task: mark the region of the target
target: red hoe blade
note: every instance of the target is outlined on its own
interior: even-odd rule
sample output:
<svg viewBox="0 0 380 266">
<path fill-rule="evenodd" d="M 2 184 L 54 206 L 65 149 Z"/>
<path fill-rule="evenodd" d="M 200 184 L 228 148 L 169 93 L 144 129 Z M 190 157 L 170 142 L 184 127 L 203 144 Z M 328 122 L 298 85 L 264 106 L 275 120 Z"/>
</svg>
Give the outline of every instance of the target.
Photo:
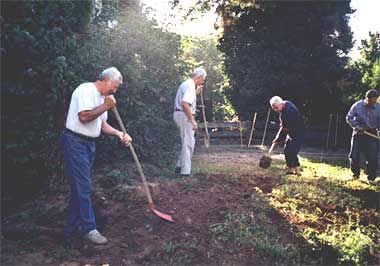
<svg viewBox="0 0 380 266">
<path fill-rule="evenodd" d="M 130 144 L 129 147 L 132 154 L 143 184 L 144 191 L 147 197 L 149 204 L 149 208 L 159 217 L 165 220 L 170 222 L 174 222 L 173 218 L 169 215 L 161 212 L 155 209 L 154 205 L 148 185 L 141 165 L 134 149 L 132 144 Z M 119 113 L 116 107 L 113 107 L 113 112 L 114 112 L 120 126 L 125 134 L 127 134 L 125 127 L 122 121 Z"/>
</svg>

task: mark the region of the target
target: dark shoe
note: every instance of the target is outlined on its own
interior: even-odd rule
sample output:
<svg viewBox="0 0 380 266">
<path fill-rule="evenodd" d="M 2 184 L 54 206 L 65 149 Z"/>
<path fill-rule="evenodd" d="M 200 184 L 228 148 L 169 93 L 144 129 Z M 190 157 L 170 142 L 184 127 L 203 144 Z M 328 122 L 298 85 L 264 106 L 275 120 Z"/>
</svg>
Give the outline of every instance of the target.
<svg viewBox="0 0 380 266">
<path fill-rule="evenodd" d="M 180 174 L 181 170 L 181 168 L 180 167 L 176 167 L 175 169 L 175 173 L 178 174 Z"/>
<path fill-rule="evenodd" d="M 301 176 L 301 172 L 300 167 L 295 167 L 295 173 L 297 176 Z"/>
<path fill-rule="evenodd" d="M 294 167 L 286 167 L 284 174 L 287 175 L 295 175 L 296 174 L 295 169 Z"/>
<path fill-rule="evenodd" d="M 377 186 L 377 183 L 373 180 L 368 180 L 368 184 L 373 186 Z"/>
<path fill-rule="evenodd" d="M 190 176 L 190 174 L 181 174 L 181 178 L 185 178 Z"/>
<path fill-rule="evenodd" d="M 355 173 L 352 177 L 353 180 L 358 180 L 359 179 L 359 175 L 355 175 Z"/>
</svg>

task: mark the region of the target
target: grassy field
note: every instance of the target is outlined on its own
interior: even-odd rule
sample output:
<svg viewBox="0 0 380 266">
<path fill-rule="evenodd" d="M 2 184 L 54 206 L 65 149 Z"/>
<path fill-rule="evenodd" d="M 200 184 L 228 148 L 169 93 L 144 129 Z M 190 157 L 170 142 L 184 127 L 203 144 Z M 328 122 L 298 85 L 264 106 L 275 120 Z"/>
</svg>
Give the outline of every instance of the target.
<svg viewBox="0 0 380 266">
<path fill-rule="evenodd" d="M 352 180 L 347 159 L 337 160 L 332 160 L 321 163 L 319 158 L 313 159 L 301 157 L 302 171 L 302 176 L 288 175 L 283 174 L 284 163 L 281 155 L 274 156 L 274 160 L 270 169 L 260 169 L 257 164 L 259 158 L 250 157 L 249 153 L 240 151 L 235 154 L 231 153 L 224 158 L 213 160 L 213 155 L 204 155 L 199 159 L 195 161 L 196 172 L 212 174 L 219 173 L 229 174 L 229 178 L 239 183 L 244 179 L 248 179 L 252 185 L 257 187 L 257 195 L 248 199 L 252 205 L 252 211 L 258 218 L 251 220 L 248 213 L 242 214 L 228 213 L 223 223 L 210 227 L 218 239 L 230 239 L 255 248 L 279 258 L 282 263 L 333 264 L 338 263 L 359 265 L 376 264 L 379 260 L 380 219 L 379 208 L 379 195 L 380 186 L 369 186 L 364 175 L 358 180 Z M 269 213 L 274 210 L 279 213 L 295 231 L 298 238 L 305 241 L 310 245 L 305 249 L 299 251 L 299 246 L 289 246 L 281 245 L 277 238 L 281 234 L 275 226 L 267 226 L 272 223 Z M 261 185 L 270 179 L 270 188 Z M 322 257 L 313 256 L 314 251 Z M 256 230 L 251 230 L 254 225 Z"/>
</svg>

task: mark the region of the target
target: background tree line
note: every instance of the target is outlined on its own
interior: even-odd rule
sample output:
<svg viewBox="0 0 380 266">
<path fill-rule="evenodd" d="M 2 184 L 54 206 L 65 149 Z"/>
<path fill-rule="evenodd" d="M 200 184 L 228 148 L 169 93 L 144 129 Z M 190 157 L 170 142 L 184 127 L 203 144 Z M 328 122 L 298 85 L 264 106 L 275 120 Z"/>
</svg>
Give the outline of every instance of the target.
<svg viewBox="0 0 380 266">
<path fill-rule="evenodd" d="M 110 66 L 116 66 L 124 76 L 124 82 L 116 94 L 119 110 L 130 134 L 134 140 L 134 145 L 140 157 L 163 167 L 172 167 L 172 162 L 179 143 L 172 117 L 174 97 L 180 83 L 197 63 L 193 57 L 191 45 L 178 35 L 159 28 L 156 22 L 147 19 L 138 0 L 103 1 L 99 0 L 91 0 L 77 1 L 1 1 L 1 45 L 2 147 L 2 203 L 18 202 L 47 185 L 54 189 L 63 175 L 62 169 L 59 141 L 64 125 L 72 92 L 82 82 L 95 81 L 101 71 Z M 129 158 L 128 150 L 123 148 L 115 137 L 102 137 L 98 144 L 97 161 L 104 163 L 108 163 Z M 110 123 L 117 127 L 117 122 L 110 112 Z"/>
<path fill-rule="evenodd" d="M 286 99 L 293 100 L 311 122 L 317 122 L 326 118 L 329 114 L 338 112 L 344 116 L 351 103 L 363 97 L 364 92 L 370 88 L 380 89 L 379 76 L 379 60 L 380 56 L 379 33 L 370 34 L 369 39 L 362 41 L 361 51 L 362 59 L 355 62 L 349 59 L 348 53 L 353 46 L 352 33 L 348 23 L 349 16 L 355 11 L 350 8 L 350 1 L 268 1 L 262 0 L 250 1 L 242 0 L 226 1 L 218 0 L 206 1 L 200 0 L 195 7 L 188 11 L 190 15 L 194 12 L 209 10 L 213 7 L 217 10 L 221 23 L 216 23 L 216 27 L 223 27 L 223 32 L 219 39 L 219 49 L 224 55 L 224 64 L 229 81 L 229 85 L 225 92 L 241 119 L 249 119 L 255 111 L 267 111 L 269 98 L 274 95 L 279 95 Z M 182 2 L 177 0 L 174 4 L 179 6 Z"/>
<path fill-rule="evenodd" d="M 173 100 L 179 84 L 196 66 L 204 65 L 208 72 L 205 95 L 209 108 L 209 120 L 230 120 L 237 114 L 243 119 L 251 119 L 253 112 L 268 109 L 268 98 L 274 94 L 295 101 L 309 120 L 324 119 L 328 113 L 338 111 L 342 113 L 369 88 L 379 89 L 379 33 L 371 34 L 369 39 L 362 42 L 362 59 L 354 62 L 348 59 L 347 54 L 352 45 L 352 35 L 347 23 L 349 14 L 353 13 L 347 1 L 322 2 L 318 1 L 296 2 L 270 1 L 199 1 L 193 10 L 204 10 L 216 5 L 224 30 L 219 39 L 204 39 L 184 37 L 160 28 L 154 20 L 147 19 L 138 0 L 86 0 L 80 1 L 69 0 L 65 1 L 1 1 L 1 22 L 2 169 L 2 199 L 8 202 L 20 198 L 49 184 L 54 187 L 54 182 L 63 175 L 59 149 L 59 140 L 63 127 L 72 91 L 82 82 L 93 81 L 104 68 L 115 66 L 122 72 L 125 81 L 116 94 L 119 110 L 132 136 L 139 156 L 165 167 L 172 167 L 172 161 L 178 144 L 176 130 L 172 121 Z M 98 146 L 97 160 L 105 163 L 128 158 L 128 151 L 120 146 L 116 138 L 102 137 Z M 117 126 L 116 122 L 110 113 L 110 123 Z"/>
</svg>

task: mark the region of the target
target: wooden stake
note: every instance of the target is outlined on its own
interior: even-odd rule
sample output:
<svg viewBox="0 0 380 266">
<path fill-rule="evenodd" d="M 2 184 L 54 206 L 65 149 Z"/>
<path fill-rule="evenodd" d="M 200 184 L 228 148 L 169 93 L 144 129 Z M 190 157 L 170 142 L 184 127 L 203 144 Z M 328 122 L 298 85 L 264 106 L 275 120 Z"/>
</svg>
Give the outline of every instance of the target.
<svg viewBox="0 0 380 266">
<path fill-rule="evenodd" d="M 328 149 L 329 143 L 330 134 L 331 126 L 333 115 L 331 114 L 330 113 L 329 122 L 327 135 L 326 144 L 326 149 Z"/>
<path fill-rule="evenodd" d="M 335 132 L 335 136 L 334 147 L 337 147 L 338 131 L 339 118 L 339 114 L 337 112 L 336 114 L 336 119 Z"/>
<path fill-rule="evenodd" d="M 269 108 L 268 111 L 266 122 L 264 131 L 262 140 L 261 147 L 265 146 L 264 145 L 264 142 L 266 134 L 267 128 L 268 123 L 271 110 L 271 108 Z"/>
<path fill-rule="evenodd" d="M 241 147 L 243 147 L 243 143 L 242 132 L 243 131 L 241 122 L 239 119 L 239 124 L 240 138 Z"/>
<path fill-rule="evenodd" d="M 253 134 L 254 129 L 257 115 L 257 112 L 255 112 L 253 120 L 251 129 L 250 134 L 250 135 L 247 147 L 249 148 L 252 140 Z"/>
</svg>

